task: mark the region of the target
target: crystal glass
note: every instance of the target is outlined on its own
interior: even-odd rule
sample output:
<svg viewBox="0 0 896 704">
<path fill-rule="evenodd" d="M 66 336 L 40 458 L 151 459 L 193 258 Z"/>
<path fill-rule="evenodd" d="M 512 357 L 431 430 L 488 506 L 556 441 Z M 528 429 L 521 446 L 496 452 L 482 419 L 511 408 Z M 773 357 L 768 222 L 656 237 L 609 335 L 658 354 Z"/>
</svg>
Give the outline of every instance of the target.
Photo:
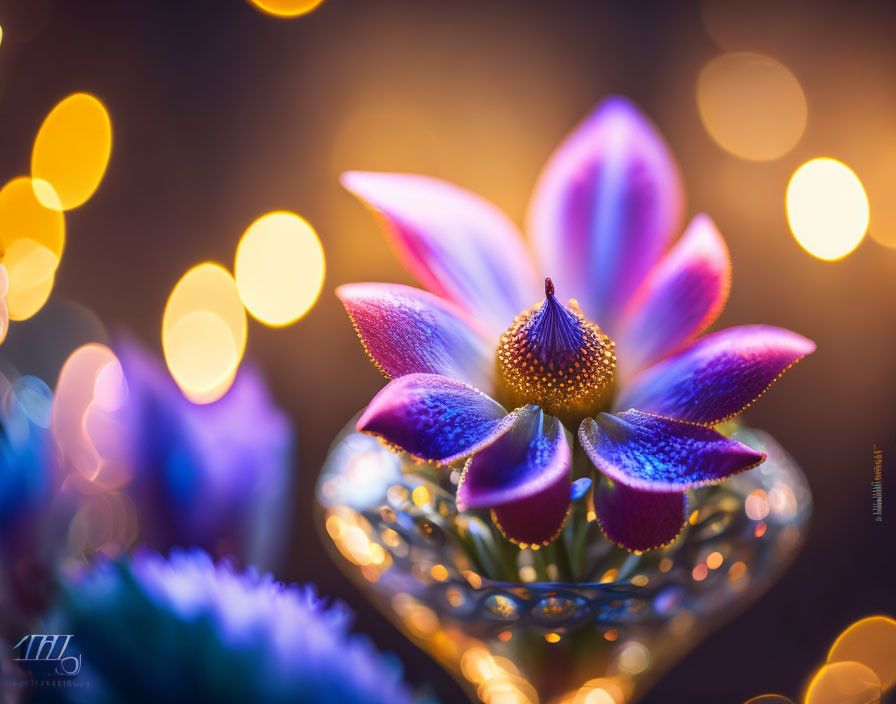
<svg viewBox="0 0 896 704">
<path fill-rule="evenodd" d="M 734 438 L 768 454 L 767 462 L 722 484 L 688 492 L 690 518 L 682 534 L 668 547 L 640 554 L 619 548 L 603 538 L 587 496 L 577 501 L 560 537 L 544 549 L 522 549 L 504 540 L 484 511 L 458 514 L 453 497 L 461 467 L 445 468 L 415 462 L 382 446 L 376 439 L 354 432 L 352 422 L 333 445 L 318 482 L 317 504 L 327 543 L 340 567 L 357 583 L 363 593 L 413 641 L 450 671 L 474 701 L 567 704 L 617 704 L 637 701 L 659 677 L 709 633 L 760 595 L 789 563 L 802 541 L 812 501 L 803 473 L 772 437 L 762 431 L 728 427 Z"/>
</svg>

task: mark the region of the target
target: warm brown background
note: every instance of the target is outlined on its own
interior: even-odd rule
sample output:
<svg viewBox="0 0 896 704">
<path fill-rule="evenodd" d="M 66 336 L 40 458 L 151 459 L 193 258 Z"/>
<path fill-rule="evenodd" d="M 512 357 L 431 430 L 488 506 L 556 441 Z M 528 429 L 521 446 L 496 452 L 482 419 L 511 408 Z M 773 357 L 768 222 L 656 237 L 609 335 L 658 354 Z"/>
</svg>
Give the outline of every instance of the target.
<svg viewBox="0 0 896 704">
<path fill-rule="evenodd" d="M 249 354 L 266 370 L 278 398 L 296 420 L 300 457 L 290 555 L 279 576 L 288 580 L 312 580 L 357 608 L 360 628 L 404 659 L 414 682 L 430 681 L 444 701 L 460 701 L 457 685 L 364 603 L 325 555 L 311 515 L 312 488 L 329 440 L 383 383 L 366 359 L 332 291 L 338 283 L 360 280 L 412 282 L 385 246 L 371 218 L 336 182 L 339 172 L 352 168 L 423 172 L 459 182 L 490 197 L 520 222 L 534 177 L 554 145 L 604 94 L 621 91 L 639 102 L 658 123 L 680 158 L 689 193 L 689 212 L 709 211 L 731 246 L 735 275 L 732 297 L 719 325 L 764 322 L 790 327 L 816 340 L 820 348 L 749 412 L 749 421 L 774 433 L 806 469 L 817 502 L 808 543 L 788 574 L 755 606 L 701 645 L 647 697 L 647 702 L 738 702 L 771 690 L 795 697 L 837 633 L 851 621 L 874 612 L 896 612 L 894 460 L 896 253 L 868 239 L 846 260 L 830 264 L 810 258 L 790 237 L 784 215 L 784 186 L 795 167 L 813 156 L 834 156 L 854 168 L 872 195 L 873 227 L 892 227 L 896 176 L 896 5 L 889 3 L 740 2 L 729 5 L 727 47 L 765 52 L 789 66 L 804 86 L 809 106 L 808 130 L 793 152 L 768 164 L 749 163 L 725 154 L 703 131 L 694 103 L 695 80 L 701 65 L 721 51 L 705 31 L 699 2 L 522 2 L 518 0 L 328 0 L 308 17 L 284 22 L 261 14 L 242 0 L 3 0 L 0 4 L 0 179 L 27 172 L 33 136 L 47 111 L 63 96 L 82 89 L 100 95 L 112 115 L 115 147 L 102 188 L 86 205 L 68 216 L 68 243 L 52 305 L 35 320 L 13 329 L 6 352 L 11 355 L 64 298 L 78 301 L 96 312 L 111 330 L 127 327 L 156 350 L 166 296 L 186 268 L 209 258 L 230 266 L 240 233 L 257 216 L 272 209 L 294 209 L 316 225 L 329 258 L 325 293 L 307 317 L 285 330 L 250 324 Z M 871 524 L 871 482 L 873 445 L 884 448 L 884 525 Z M 52 370 L 53 340 L 47 339 L 51 354 L 18 361 L 27 372 Z"/>
</svg>

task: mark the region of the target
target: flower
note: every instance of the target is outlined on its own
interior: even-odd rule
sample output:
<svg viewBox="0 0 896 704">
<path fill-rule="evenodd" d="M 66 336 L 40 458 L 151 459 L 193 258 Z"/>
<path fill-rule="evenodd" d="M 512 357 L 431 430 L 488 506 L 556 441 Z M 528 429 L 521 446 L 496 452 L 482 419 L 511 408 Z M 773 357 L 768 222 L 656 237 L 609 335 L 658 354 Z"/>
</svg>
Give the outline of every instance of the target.
<svg viewBox="0 0 896 704">
<path fill-rule="evenodd" d="M 89 555 L 98 550 L 114 556 L 136 541 L 164 552 L 174 546 L 198 546 L 217 556 L 232 555 L 247 563 L 269 566 L 285 533 L 282 524 L 288 499 L 293 457 L 293 434 L 289 420 L 275 403 L 261 375 L 251 366 L 243 365 L 229 391 L 217 401 L 200 406 L 185 398 L 161 362 L 131 340 L 124 339 L 112 350 L 92 344 L 77 350 L 63 368 L 57 388 L 54 431 L 69 470 L 67 488 L 76 492 L 89 521 L 103 520 L 117 533 L 99 532 L 104 544 L 88 541 L 83 553 Z"/>
<path fill-rule="evenodd" d="M 161 363 L 132 342 L 124 341 L 115 348 L 127 382 L 129 396 L 119 415 L 131 434 L 131 462 L 135 471 L 130 492 L 145 516 L 142 542 L 164 551 L 175 545 L 201 547 L 218 555 L 235 554 L 248 562 L 267 564 L 275 555 L 284 517 L 284 502 L 288 497 L 293 458 L 293 435 L 290 421 L 277 406 L 258 370 L 244 364 L 226 395 L 211 404 L 195 404 L 183 396 Z"/>
<path fill-rule="evenodd" d="M 103 561 L 66 581 L 57 617 L 68 633 L 74 633 L 91 691 L 70 688 L 62 695 L 75 700 L 88 694 L 90 702 L 189 702 L 202 701 L 276 704 L 302 702 L 345 704 L 373 702 L 396 704 L 413 701 L 396 658 L 380 654 L 364 636 L 350 634 L 351 614 L 343 605 L 319 598 L 312 586 L 284 585 L 251 569 L 239 573 L 224 561 L 215 564 L 207 554 L 196 549 L 189 551 L 173 550 L 167 560 L 157 553 L 145 550 L 117 562 Z"/>
<path fill-rule="evenodd" d="M 540 176 L 529 210 L 528 227 L 538 264 L 509 218 L 494 206 L 455 185 L 416 175 L 349 172 L 342 183 L 375 212 L 403 261 L 430 292 L 406 286 L 372 283 L 344 285 L 337 290 L 370 357 L 390 381 L 362 414 L 356 427 L 422 460 L 446 464 L 466 459 L 456 498 L 460 510 L 487 508 L 508 539 L 525 544 L 547 544 L 560 532 L 569 511 L 573 434 L 603 479 L 594 489 L 595 511 L 606 537 L 629 550 L 648 550 L 671 542 L 685 525 L 687 489 L 720 482 L 763 461 L 764 456 L 712 428 L 752 404 L 784 371 L 815 349 L 813 342 L 789 330 L 763 325 L 735 327 L 699 337 L 724 308 L 730 285 L 730 261 L 724 242 L 708 215 L 696 215 L 675 245 L 668 245 L 682 224 L 683 200 L 678 170 L 661 136 L 630 102 L 615 96 L 602 103 L 559 147 Z M 538 266 L 546 278 L 543 300 L 539 300 Z M 562 304 L 553 285 L 572 301 Z"/>
</svg>

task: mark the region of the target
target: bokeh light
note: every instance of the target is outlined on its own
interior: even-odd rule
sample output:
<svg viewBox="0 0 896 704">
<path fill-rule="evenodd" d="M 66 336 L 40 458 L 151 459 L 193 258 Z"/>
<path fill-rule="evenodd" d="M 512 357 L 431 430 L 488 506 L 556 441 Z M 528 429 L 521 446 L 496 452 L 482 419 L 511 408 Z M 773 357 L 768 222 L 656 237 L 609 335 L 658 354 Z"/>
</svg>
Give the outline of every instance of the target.
<svg viewBox="0 0 896 704">
<path fill-rule="evenodd" d="M 114 457 L 117 453 L 108 451 L 122 433 L 111 415 L 124 403 L 128 395 L 127 386 L 121 366 L 113 352 L 102 344 L 90 343 L 75 350 L 62 367 L 56 387 L 51 424 L 53 435 L 67 468 L 75 471 L 85 480 L 106 485 L 110 483 L 111 476 L 119 474 Z"/>
<path fill-rule="evenodd" d="M 197 403 L 209 403 L 218 399 L 228 390 L 234 379 L 245 348 L 247 331 L 246 315 L 233 278 L 222 266 L 212 263 L 203 263 L 189 270 L 174 287 L 165 309 L 162 330 L 162 345 L 168 369 L 186 397 Z"/>
<path fill-rule="evenodd" d="M 858 662 L 846 661 L 824 665 L 812 678 L 805 695 L 804 704 L 875 704 L 881 700 L 881 682 L 873 670 Z"/>
<path fill-rule="evenodd" d="M 94 96 L 84 93 L 76 93 L 65 98 L 52 109 L 42 124 L 35 139 L 31 162 L 32 177 L 51 184 L 59 200 L 58 204 L 44 198 L 41 192 L 37 191 L 38 198 L 49 208 L 56 207 L 66 210 L 74 208 L 84 203 L 96 190 L 105 172 L 111 152 L 112 135 L 110 118 L 104 105 Z"/>
<path fill-rule="evenodd" d="M 314 230 L 304 219 L 292 213 L 280 211 L 267 214 L 257 219 L 245 232 L 237 248 L 234 273 L 238 293 L 249 312 L 261 322 L 274 326 L 286 325 L 298 319 L 312 307 L 322 288 L 325 271 L 324 253 L 320 242 Z"/>
<path fill-rule="evenodd" d="M 58 260 L 52 252 L 31 239 L 20 239 L 15 241 L 6 249 L 3 260 L 8 276 L 8 290 L 5 297 L 9 318 L 18 321 L 28 319 L 40 310 L 49 297 L 53 287 Z"/>
<path fill-rule="evenodd" d="M 786 202 L 787 215 L 793 234 L 802 247 L 812 255 L 825 260 L 835 260 L 844 257 L 856 248 L 863 238 L 869 224 L 869 204 L 863 187 L 855 173 L 841 162 L 828 158 L 816 158 L 804 164 L 794 173 L 787 187 Z"/>
<path fill-rule="evenodd" d="M 294 17 L 305 14 L 310 12 L 323 2 L 323 0 L 248 0 L 254 5 L 266 13 L 274 16 L 283 17 Z"/>
<path fill-rule="evenodd" d="M 8 308 L 5 299 L 9 286 L 9 280 L 7 271 L 4 265 L 0 263 L 0 344 L 5 339 L 8 329 L 9 317 Z"/>
<path fill-rule="evenodd" d="M 700 73 L 697 84 L 697 106 L 704 126 L 712 138 L 724 149 L 741 158 L 759 161 L 776 159 L 791 150 L 800 139 L 805 129 L 807 118 L 806 99 L 798 81 L 786 67 L 769 57 L 753 53 L 740 52 L 722 55 L 710 61 Z"/>
<path fill-rule="evenodd" d="M 31 178 L 22 176 L 9 181 L 0 191 L 0 251 L 5 252 L 13 242 L 25 238 L 30 239 L 46 248 L 55 255 L 57 259 L 61 258 L 65 242 L 65 225 L 64 216 L 59 210 L 59 200 L 52 187 L 47 182 L 41 181 L 33 182 Z M 51 203 L 49 208 L 44 203 Z"/>
<path fill-rule="evenodd" d="M 896 683 L 896 620 L 885 616 L 873 616 L 858 621 L 845 630 L 837 639 L 832 646 L 827 659 L 828 663 L 844 661 L 854 661 L 862 663 L 873 670 L 880 679 L 882 688 L 887 690 Z"/>
<path fill-rule="evenodd" d="M 793 704 L 792 700 L 783 696 L 775 694 L 765 694 L 752 698 L 743 704 Z"/>
</svg>

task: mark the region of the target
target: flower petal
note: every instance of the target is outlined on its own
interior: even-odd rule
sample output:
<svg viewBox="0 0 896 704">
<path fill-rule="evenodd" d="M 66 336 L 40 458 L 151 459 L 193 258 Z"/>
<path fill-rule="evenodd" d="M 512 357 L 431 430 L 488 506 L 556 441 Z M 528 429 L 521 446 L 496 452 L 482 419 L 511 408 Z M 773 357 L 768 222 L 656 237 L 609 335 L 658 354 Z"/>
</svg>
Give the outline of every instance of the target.
<svg viewBox="0 0 896 704">
<path fill-rule="evenodd" d="M 390 379 L 415 372 L 437 374 L 470 384 L 490 393 L 495 364 L 495 354 L 483 332 L 478 329 L 476 321 L 447 301 L 423 290 L 397 284 L 361 283 L 344 285 L 337 288 L 336 293 L 345 306 L 366 351 L 378 368 Z"/>
<path fill-rule="evenodd" d="M 683 491 L 690 488 L 719 483 L 730 475 L 749 469 L 764 461 L 765 455 L 722 435 L 711 428 L 661 417 L 635 410 L 613 415 L 602 413 L 595 418 L 586 418 L 579 428 L 579 439 L 586 453 L 600 472 L 616 482 L 645 491 L 664 492 Z"/>
<path fill-rule="evenodd" d="M 376 395 L 357 422 L 357 430 L 379 437 L 388 444 L 423 460 L 446 464 L 465 457 L 490 444 L 512 425 L 515 415 L 507 414 L 504 408 L 485 394 L 466 384 L 437 375 L 425 374 L 409 374 L 393 380 Z"/>
<path fill-rule="evenodd" d="M 594 506 L 597 519 L 602 531 L 609 540 L 630 551 L 645 551 L 662 547 L 676 538 L 686 523 L 687 498 L 685 492 L 651 492 L 634 489 L 621 483 L 603 480 L 594 493 Z"/>
<path fill-rule="evenodd" d="M 558 536 L 568 517 L 570 502 L 570 485 L 568 477 L 562 476 L 537 494 L 493 508 L 491 512 L 492 519 L 503 535 L 514 543 L 529 545 L 546 545 L 551 542 Z"/>
<path fill-rule="evenodd" d="M 727 300 L 731 282 L 731 263 L 725 243 L 711 219 L 706 214 L 699 214 L 691 222 L 681 239 L 654 267 L 629 304 L 619 336 L 615 339 L 621 377 L 627 377 L 662 358 L 705 330 L 718 317 Z"/>
<path fill-rule="evenodd" d="M 418 175 L 387 173 L 349 172 L 342 175 L 342 184 L 382 217 L 385 229 L 406 267 L 433 293 L 449 299 L 487 324 L 496 336 L 509 326 L 515 316 L 540 298 L 533 264 L 517 228 L 502 211 L 474 193 L 440 180 Z"/>
<path fill-rule="evenodd" d="M 621 311 L 651 268 L 661 256 L 673 234 L 679 230 L 683 213 L 683 196 L 678 169 L 662 137 L 633 104 L 618 96 L 604 101 L 557 149 L 539 178 L 529 211 L 529 228 L 541 260 L 543 272 L 578 301 L 586 315 L 614 337 Z"/>
<path fill-rule="evenodd" d="M 468 461 L 457 490 L 457 506 L 462 511 L 473 508 L 491 508 L 538 494 L 563 477 L 569 485 L 568 475 L 571 463 L 570 447 L 565 429 L 557 418 L 547 415 L 537 406 L 528 406 L 518 411 L 510 429 L 489 446 L 478 452 Z"/>
<path fill-rule="evenodd" d="M 616 408 L 632 408 L 694 423 L 712 425 L 734 416 L 761 396 L 784 371 L 815 350 L 815 344 L 810 340 L 786 329 L 763 325 L 751 325 L 731 328 L 702 337 L 678 353 L 647 369 L 625 387 Z"/>
</svg>

